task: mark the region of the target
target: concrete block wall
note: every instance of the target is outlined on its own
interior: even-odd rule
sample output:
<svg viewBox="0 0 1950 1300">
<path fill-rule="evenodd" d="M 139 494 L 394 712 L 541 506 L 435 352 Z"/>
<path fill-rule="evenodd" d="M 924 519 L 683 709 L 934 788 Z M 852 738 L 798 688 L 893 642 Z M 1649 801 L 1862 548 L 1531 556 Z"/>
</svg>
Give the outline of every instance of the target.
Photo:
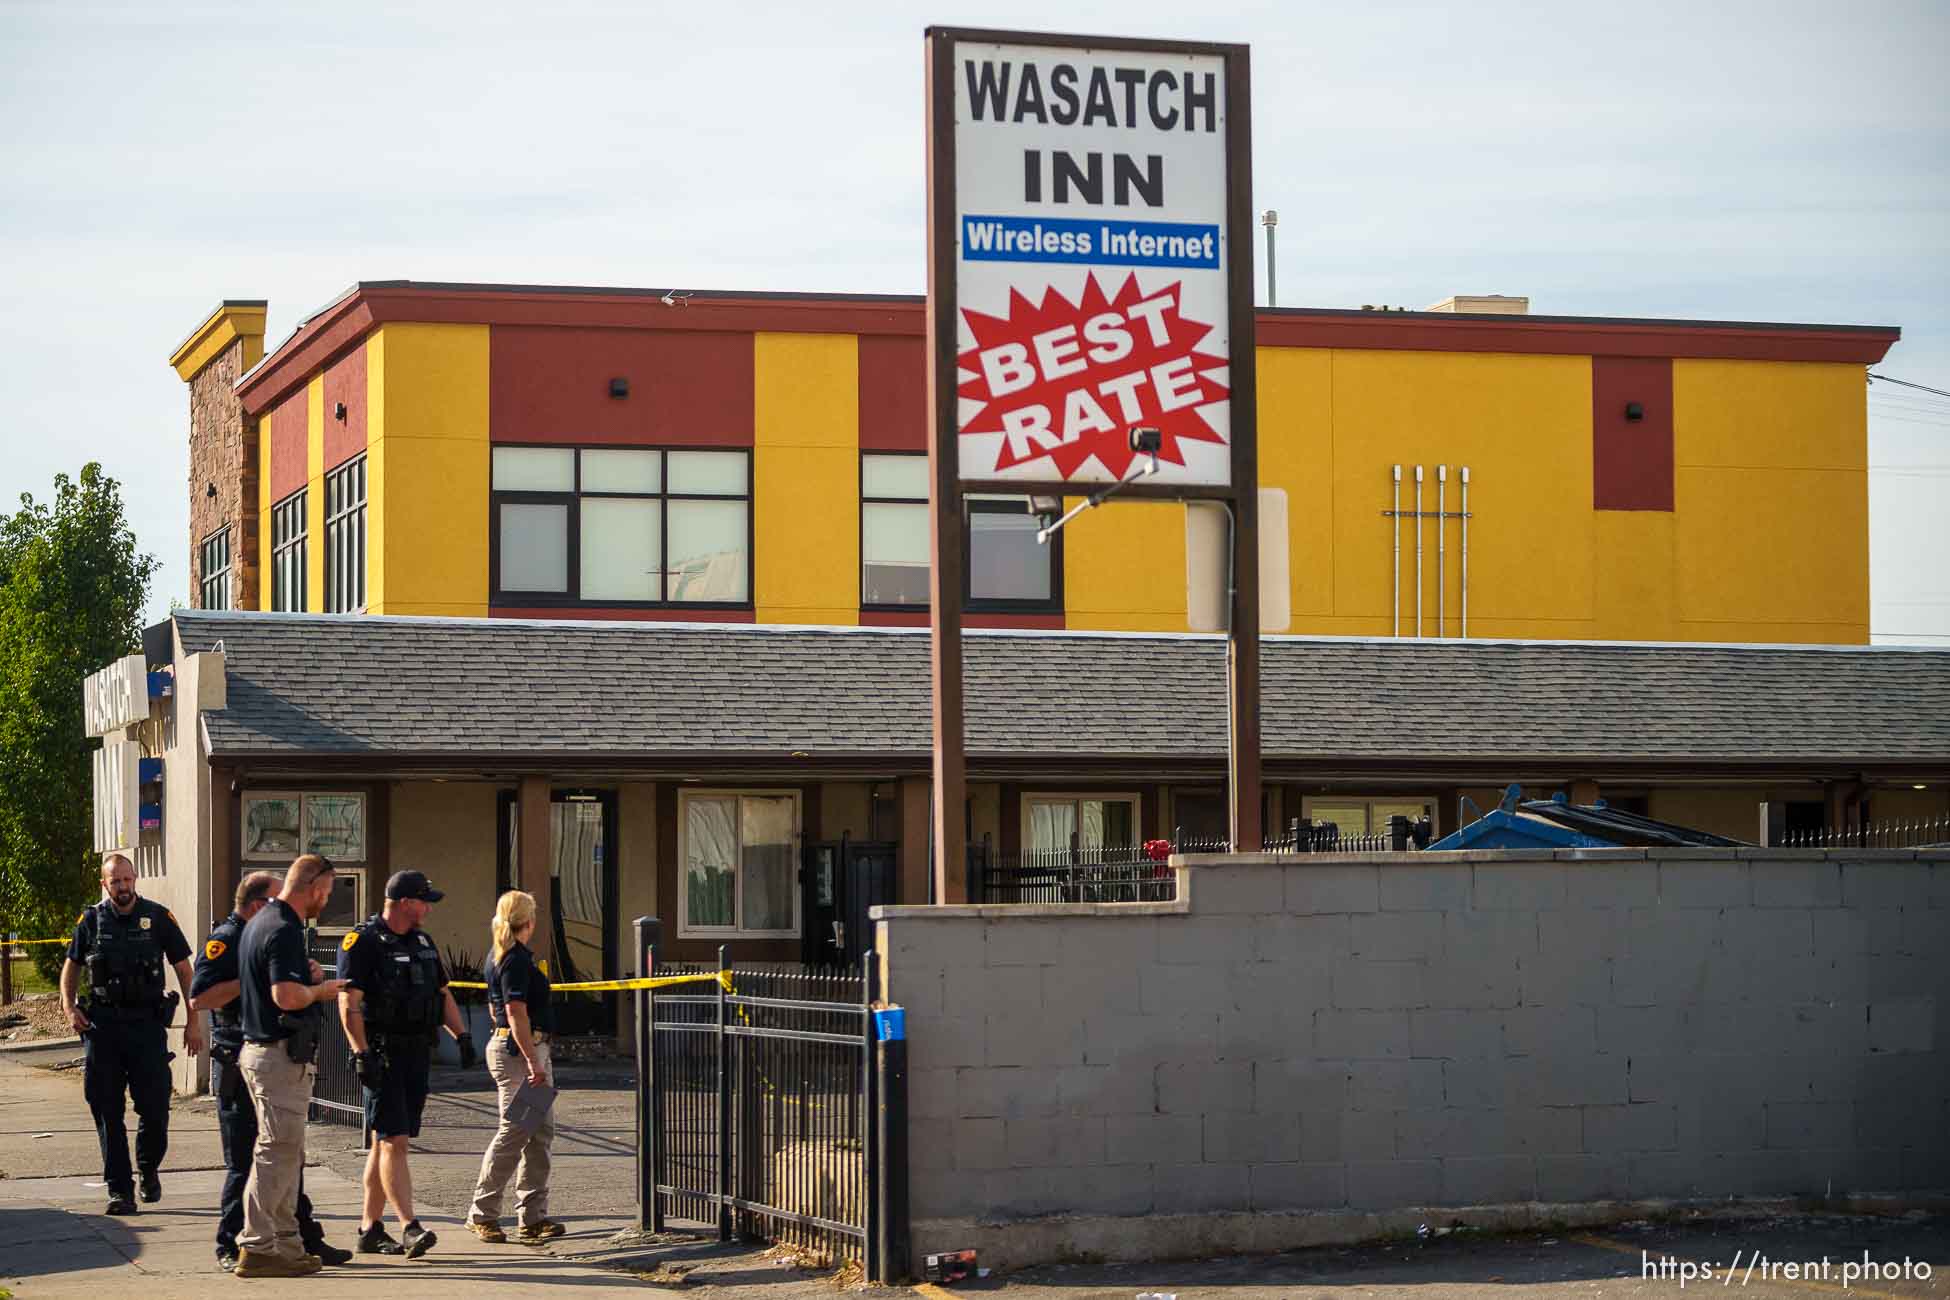
<svg viewBox="0 0 1950 1300">
<path fill-rule="evenodd" d="M 1950 1190 L 1950 857 L 1906 852 L 1619 851 L 1187 859 L 1176 903 L 1086 906 L 885 908 L 877 912 L 888 996 L 909 1010 L 912 1211 L 916 1252 L 978 1244 L 1005 1265 L 1080 1253 L 1121 1256 L 1264 1248 L 1371 1235 L 1440 1207 L 1536 1207 L 1678 1199 L 1910 1196 Z"/>
</svg>

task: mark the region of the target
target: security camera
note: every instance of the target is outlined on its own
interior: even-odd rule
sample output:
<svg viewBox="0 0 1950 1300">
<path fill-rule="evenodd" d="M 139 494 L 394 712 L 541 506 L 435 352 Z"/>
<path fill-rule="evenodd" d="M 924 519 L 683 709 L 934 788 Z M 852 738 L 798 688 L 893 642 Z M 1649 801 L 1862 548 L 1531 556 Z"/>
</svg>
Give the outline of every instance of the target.
<svg viewBox="0 0 1950 1300">
<path fill-rule="evenodd" d="M 1147 455 L 1157 455 L 1161 449 L 1162 439 L 1161 429 L 1152 427 L 1133 427 L 1129 433 L 1129 446 L 1132 451 Z"/>
</svg>

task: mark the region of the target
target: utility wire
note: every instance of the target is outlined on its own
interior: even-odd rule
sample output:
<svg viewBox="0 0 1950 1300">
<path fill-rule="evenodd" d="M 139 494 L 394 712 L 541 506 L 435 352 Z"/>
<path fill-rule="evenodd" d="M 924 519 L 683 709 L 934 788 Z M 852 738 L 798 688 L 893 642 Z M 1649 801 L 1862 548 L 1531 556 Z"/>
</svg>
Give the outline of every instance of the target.
<svg viewBox="0 0 1950 1300">
<path fill-rule="evenodd" d="M 1895 384 L 1902 387 L 1915 389 L 1943 397 L 1950 398 L 1950 391 L 1945 390 L 1869 372 L 1868 378 L 1873 381 Z"/>
</svg>

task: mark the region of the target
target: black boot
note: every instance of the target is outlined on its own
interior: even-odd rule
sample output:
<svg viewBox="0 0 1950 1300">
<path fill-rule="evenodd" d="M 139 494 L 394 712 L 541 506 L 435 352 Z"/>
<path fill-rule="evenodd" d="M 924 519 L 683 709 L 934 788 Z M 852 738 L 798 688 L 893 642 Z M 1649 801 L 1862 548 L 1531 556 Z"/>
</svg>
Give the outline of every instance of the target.
<svg viewBox="0 0 1950 1300">
<path fill-rule="evenodd" d="M 140 1190 L 141 1200 L 145 1203 L 154 1203 L 160 1200 L 162 1193 L 159 1173 L 155 1170 L 143 1170 L 140 1175 Z"/>
<path fill-rule="evenodd" d="M 106 1209 L 107 1214 L 113 1216 L 131 1216 L 138 1213 L 138 1208 L 132 1195 L 125 1193 L 117 1193 L 110 1196 Z"/>
</svg>

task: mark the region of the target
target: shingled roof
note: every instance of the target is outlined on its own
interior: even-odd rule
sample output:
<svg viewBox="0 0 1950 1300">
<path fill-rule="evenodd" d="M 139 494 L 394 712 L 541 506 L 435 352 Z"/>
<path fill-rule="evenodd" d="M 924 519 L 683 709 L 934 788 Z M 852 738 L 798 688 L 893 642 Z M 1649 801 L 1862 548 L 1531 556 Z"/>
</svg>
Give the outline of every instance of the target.
<svg viewBox="0 0 1950 1300">
<path fill-rule="evenodd" d="M 171 615 L 187 651 L 225 648 L 229 706 L 206 715 L 213 754 L 245 757 L 346 755 L 716 756 L 926 756 L 931 742 L 926 631 L 305 615 L 181 610 Z M 1587 759 L 1704 764 L 1950 765 L 1950 651 L 1886 648 L 1269 637 L 1263 644 L 1263 750 L 1269 760 Z M 1225 750 L 1224 644 L 1213 636 L 973 631 L 967 635 L 967 751 L 973 757 L 1214 758 Z"/>
</svg>

